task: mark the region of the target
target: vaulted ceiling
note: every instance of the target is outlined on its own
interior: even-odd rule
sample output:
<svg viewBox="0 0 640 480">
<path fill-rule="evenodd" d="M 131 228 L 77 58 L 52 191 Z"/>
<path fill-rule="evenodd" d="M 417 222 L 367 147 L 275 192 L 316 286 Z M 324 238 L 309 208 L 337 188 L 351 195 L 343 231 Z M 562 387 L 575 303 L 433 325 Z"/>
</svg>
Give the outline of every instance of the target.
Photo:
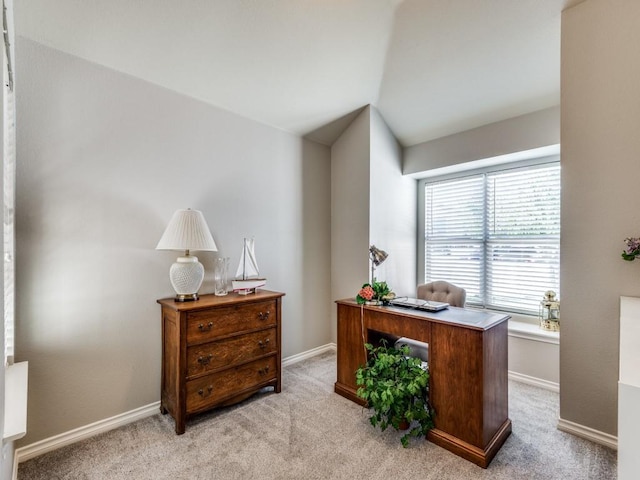
<svg viewBox="0 0 640 480">
<path fill-rule="evenodd" d="M 31 0 L 15 2 L 15 33 L 45 45 L 134 76 L 266 124 L 330 144 L 358 110 L 369 103 L 376 106 L 402 145 L 407 146 L 559 104 L 560 80 L 560 11 L 582 0 L 136 0 Z"/>
</svg>

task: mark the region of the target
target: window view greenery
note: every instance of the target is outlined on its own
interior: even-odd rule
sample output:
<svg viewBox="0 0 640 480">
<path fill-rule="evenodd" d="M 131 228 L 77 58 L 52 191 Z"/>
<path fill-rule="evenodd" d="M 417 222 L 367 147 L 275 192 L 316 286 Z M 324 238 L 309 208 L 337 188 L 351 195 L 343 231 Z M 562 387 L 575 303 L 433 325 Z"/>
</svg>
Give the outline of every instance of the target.
<svg viewBox="0 0 640 480">
<path fill-rule="evenodd" d="M 470 175 L 446 180 L 425 182 L 425 227 L 424 231 L 425 281 L 446 280 L 467 290 L 467 304 L 514 312 L 537 314 L 540 301 L 547 290 L 559 291 L 560 225 L 560 164 L 554 163 Z"/>
</svg>

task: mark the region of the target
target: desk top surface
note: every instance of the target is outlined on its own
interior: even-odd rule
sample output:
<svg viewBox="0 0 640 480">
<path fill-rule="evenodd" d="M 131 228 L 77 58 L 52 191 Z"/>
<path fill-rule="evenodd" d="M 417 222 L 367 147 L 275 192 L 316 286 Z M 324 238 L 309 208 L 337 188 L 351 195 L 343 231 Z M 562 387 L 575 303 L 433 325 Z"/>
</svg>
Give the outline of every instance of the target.
<svg viewBox="0 0 640 480">
<path fill-rule="evenodd" d="M 509 315 L 468 308 L 449 307 L 446 309 L 436 312 L 432 312 L 397 306 L 384 306 L 362 305 L 363 308 L 370 311 L 377 311 L 440 323 L 453 324 L 463 327 L 478 330 L 486 330 L 509 319 Z M 335 302 L 339 304 L 351 306 L 360 307 L 354 299 L 343 299 Z"/>
</svg>

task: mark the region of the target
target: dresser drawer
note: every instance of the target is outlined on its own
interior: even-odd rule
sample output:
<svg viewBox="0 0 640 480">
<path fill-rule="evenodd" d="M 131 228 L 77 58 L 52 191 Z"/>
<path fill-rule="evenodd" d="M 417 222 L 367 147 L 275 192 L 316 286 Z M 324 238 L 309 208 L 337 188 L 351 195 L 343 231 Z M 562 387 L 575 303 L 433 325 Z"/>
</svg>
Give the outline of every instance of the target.
<svg viewBox="0 0 640 480">
<path fill-rule="evenodd" d="M 276 325 L 276 301 L 265 301 L 256 303 L 232 305 L 213 309 L 191 312 L 187 313 L 187 344 L 191 345 L 215 339 L 217 337 L 251 329 L 262 328 Z"/>
<path fill-rule="evenodd" d="M 193 380 L 186 382 L 186 403 L 187 413 L 196 412 L 214 405 L 245 390 L 277 378 L 277 373 L 276 355 L 269 357 Z"/>
<path fill-rule="evenodd" d="M 276 327 L 230 338 L 220 341 L 188 347 L 187 352 L 187 376 L 192 376 L 228 366 L 245 362 L 257 357 L 277 351 Z"/>
</svg>

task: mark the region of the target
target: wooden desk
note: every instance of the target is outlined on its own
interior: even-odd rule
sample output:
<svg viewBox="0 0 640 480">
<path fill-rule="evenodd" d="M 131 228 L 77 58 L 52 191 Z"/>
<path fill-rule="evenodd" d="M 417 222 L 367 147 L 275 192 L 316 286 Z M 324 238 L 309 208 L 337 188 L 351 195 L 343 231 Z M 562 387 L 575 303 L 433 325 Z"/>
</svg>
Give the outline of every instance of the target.
<svg viewBox="0 0 640 480">
<path fill-rule="evenodd" d="M 508 417 L 507 340 L 507 321 L 510 316 L 452 307 L 439 312 L 425 312 L 397 307 L 361 306 L 351 299 L 337 301 L 337 378 L 335 392 L 359 404 L 365 403 L 356 394 L 355 371 L 367 361 L 363 341 L 373 343 L 385 336 L 410 338 L 429 343 L 430 402 L 435 412 L 434 426 L 426 437 L 434 443 L 482 467 L 486 468 L 511 432 L 511 422 Z"/>
</svg>

